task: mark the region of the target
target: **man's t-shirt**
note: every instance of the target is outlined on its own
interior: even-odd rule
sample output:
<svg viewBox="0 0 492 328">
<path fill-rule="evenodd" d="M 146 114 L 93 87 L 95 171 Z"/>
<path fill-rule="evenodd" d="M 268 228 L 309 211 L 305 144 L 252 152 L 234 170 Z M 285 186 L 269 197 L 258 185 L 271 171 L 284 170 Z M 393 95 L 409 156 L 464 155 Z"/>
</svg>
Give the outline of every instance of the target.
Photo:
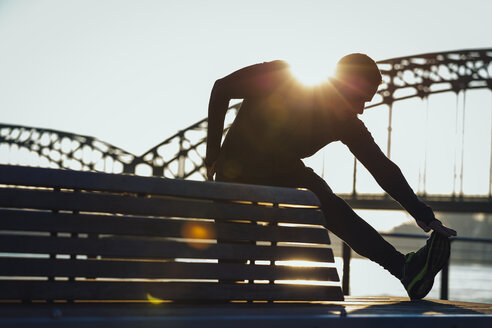
<svg viewBox="0 0 492 328">
<path fill-rule="evenodd" d="M 265 75 L 251 79 L 251 83 L 263 82 L 266 86 L 263 91 L 254 93 L 244 98 L 242 106 L 223 143 L 216 165 L 217 172 L 231 179 L 252 177 L 279 176 L 290 173 L 303 165 L 301 159 L 311 156 L 326 145 L 334 141 L 343 141 L 360 161 L 366 160 L 370 161 L 370 154 L 380 150 L 362 121 L 355 117 L 348 119 L 337 116 L 335 109 L 329 108 L 320 87 L 305 87 L 293 78 L 287 66 L 283 66 L 277 61 L 258 65 L 264 65 Z"/>
</svg>

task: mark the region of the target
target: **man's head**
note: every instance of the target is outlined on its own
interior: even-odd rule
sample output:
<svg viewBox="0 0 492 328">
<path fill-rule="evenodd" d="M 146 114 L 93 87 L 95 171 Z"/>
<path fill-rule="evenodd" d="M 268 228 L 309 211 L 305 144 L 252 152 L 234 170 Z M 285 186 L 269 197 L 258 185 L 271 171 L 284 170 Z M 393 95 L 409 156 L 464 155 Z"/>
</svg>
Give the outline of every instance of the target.
<svg viewBox="0 0 492 328">
<path fill-rule="evenodd" d="M 346 111 L 348 115 L 355 115 L 363 113 L 365 102 L 369 102 L 373 97 L 376 92 L 378 87 L 382 82 L 382 76 L 375 62 L 371 58 L 364 54 L 354 53 L 345 56 L 338 61 L 335 73 L 335 83 L 340 94 L 343 104 L 340 106 Z"/>
</svg>

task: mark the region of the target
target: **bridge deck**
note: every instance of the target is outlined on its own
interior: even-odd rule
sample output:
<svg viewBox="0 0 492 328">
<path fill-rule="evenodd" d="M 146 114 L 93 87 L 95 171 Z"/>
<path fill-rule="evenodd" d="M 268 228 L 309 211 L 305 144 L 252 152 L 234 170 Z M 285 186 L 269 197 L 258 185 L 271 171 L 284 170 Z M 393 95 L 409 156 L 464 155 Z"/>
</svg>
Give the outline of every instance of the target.
<svg viewBox="0 0 492 328">
<path fill-rule="evenodd" d="M 474 213 L 478 212 L 487 213 L 492 213 L 492 198 L 485 196 L 460 196 L 432 195 L 422 196 L 422 195 L 418 197 L 431 207 L 434 211 L 453 212 L 457 212 Z M 395 210 L 402 209 L 401 205 L 386 194 L 339 194 L 351 207 L 358 209 L 379 209 Z"/>
<path fill-rule="evenodd" d="M 436 300 L 410 301 L 406 298 L 382 297 L 346 297 L 345 302 L 334 302 L 310 304 L 267 304 L 263 303 L 243 304 L 161 304 L 157 305 L 141 304 L 119 304 L 109 303 L 104 305 L 91 303 L 81 304 L 56 303 L 52 304 L 4 304 L 0 306 L 0 326 L 30 327 L 34 326 L 55 327 L 137 327 L 232 327 L 236 328 L 245 327 L 284 327 L 397 327 L 446 327 L 492 327 L 492 304 L 457 302 Z"/>
</svg>

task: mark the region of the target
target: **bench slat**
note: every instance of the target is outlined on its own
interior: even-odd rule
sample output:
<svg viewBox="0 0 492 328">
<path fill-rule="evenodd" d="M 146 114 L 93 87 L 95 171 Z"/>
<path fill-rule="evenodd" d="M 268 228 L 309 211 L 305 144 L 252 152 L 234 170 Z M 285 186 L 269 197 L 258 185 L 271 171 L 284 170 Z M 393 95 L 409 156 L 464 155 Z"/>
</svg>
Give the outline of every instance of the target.
<svg viewBox="0 0 492 328">
<path fill-rule="evenodd" d="M 92 190 L 142 193 L 146 194 L 169 195 L 215 200 L 235 200 L 259 202 L 267 202 L 288 204 L 309 205 L 319 206 L 319 200 L 311 191 L 277 187 L 246 185 L 236 185 L 232 188 L 230 183 L 219 182 L 179 180 L 150 177 L 143 177 L 120 174 L 112 174 L 41 168 L 0 165 L 0 183 L 17 185 Z"/>
<path fill-rule="evenodd" d="M 181 258 L 218 259 L 288 260 L 304 260 L 324 262 L 334 262 L 332 248 L 322 247 L 269 246 L 245 244 L 231 244 L 227 243 L 215 244 L 209 244 L 208 248 L 198 249 L 183 242 L 134 239 L 102 238 L 98 239 L 88 238 L 39 237 L 35 236 L 15 236 L 5 235 L 0 238 L 0 252 L 9 253 L 56 254 L 72 254 L 124 258 L 153 258 L 158 259 Z"/>
<path fill-rule="evenodd" d="M 57 281 L 53 282 L 49 281 L 28 282 L 20 281 L 0 281 L 0 299 L 65 300 L 148 300 L 150 296 L 163 300 L 190 300 L 194 301 L 207 300 L 268 300 L 291 301 L 303 301 L 344 300 L 339 286 L 321 286 L 277 284 L 229 284 L 207 283 L 169 283 L 123 282 L 76 281 L 72 282 Z"/>
<path fill-rule="evenodd" d="M 335 268 L 317 267 L 303 267 L 235 264 L 231 263 L 199 263 L 124 261 L 88 260 L 65 260 L 10 258 L 0 258 L 0 276 L 49 277 L 87 277 L 112 278 L 172 279 L 217 279 L 240 280 L 310 280 L 339 281 L 337 272 Z"/>
<path fill-rule="evenodd" d="M 237 240 L 256 240 L 282 242 L 301 242 L 308 243 L 329 244 L 330 242 L 327 230 L 323 228 L 299 227 L 278 227 L 253 224 L 229 223 L 217 223 L 201 221 L 181 220 L 166 218 L 155 218 L 97 215 L 75 214 L 17 210 L 0 210 L 0 229 L 5 230 L 56 232 L 112 234 L 152 236 L 182 237 L 184 225 L 198 223 L 201 228 L 207 231 L 212 231 L 217 238 Z"/>
<path fill-rule="evenodd" d="M 210 203 L 194 200 L 138 197 L 114 195 L 110 194 L 77 192 L 61 192 L 30 189 L 0 188 L 0 206 L 5 207 L 41 209 L 48 210 L 68 210 L 107 213 L 116 213 L 138 215 L 150 215 L 223 219 L 254 219 L 277 222 L 312 224 L 322 225 L 325 220 L 321 212 L 310 209 L 296 208 L 280 208 L 233 203 Z"/>
</svg>

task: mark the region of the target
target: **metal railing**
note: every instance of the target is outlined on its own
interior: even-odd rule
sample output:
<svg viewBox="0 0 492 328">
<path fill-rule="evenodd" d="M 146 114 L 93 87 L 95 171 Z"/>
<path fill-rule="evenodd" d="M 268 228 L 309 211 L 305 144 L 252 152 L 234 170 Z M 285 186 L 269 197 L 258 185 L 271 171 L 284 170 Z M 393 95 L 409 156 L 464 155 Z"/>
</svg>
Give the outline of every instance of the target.
<svg viewBox="0 0 492 328">
<path fill-rule="evenodd" d="M 350 295 L 350 263 L 352 250 L 344 241 L 342 244 L 343 273 L 342 284 L 342 288 L 344 295 Z M 441 277 L 440 300 L 448 300 L 449 292 L 449 260 L 441 271 Z M 462 237 L 450 237 L 451 246 L 455 242 L 462 242 L 479 243 L 492 244 L 492 238 L 484 238 Z M 409 234 L 401 233 L 381 233 L 382 237 L 402 238 L 427 239 L 428 235 Z"/>
</svg>

